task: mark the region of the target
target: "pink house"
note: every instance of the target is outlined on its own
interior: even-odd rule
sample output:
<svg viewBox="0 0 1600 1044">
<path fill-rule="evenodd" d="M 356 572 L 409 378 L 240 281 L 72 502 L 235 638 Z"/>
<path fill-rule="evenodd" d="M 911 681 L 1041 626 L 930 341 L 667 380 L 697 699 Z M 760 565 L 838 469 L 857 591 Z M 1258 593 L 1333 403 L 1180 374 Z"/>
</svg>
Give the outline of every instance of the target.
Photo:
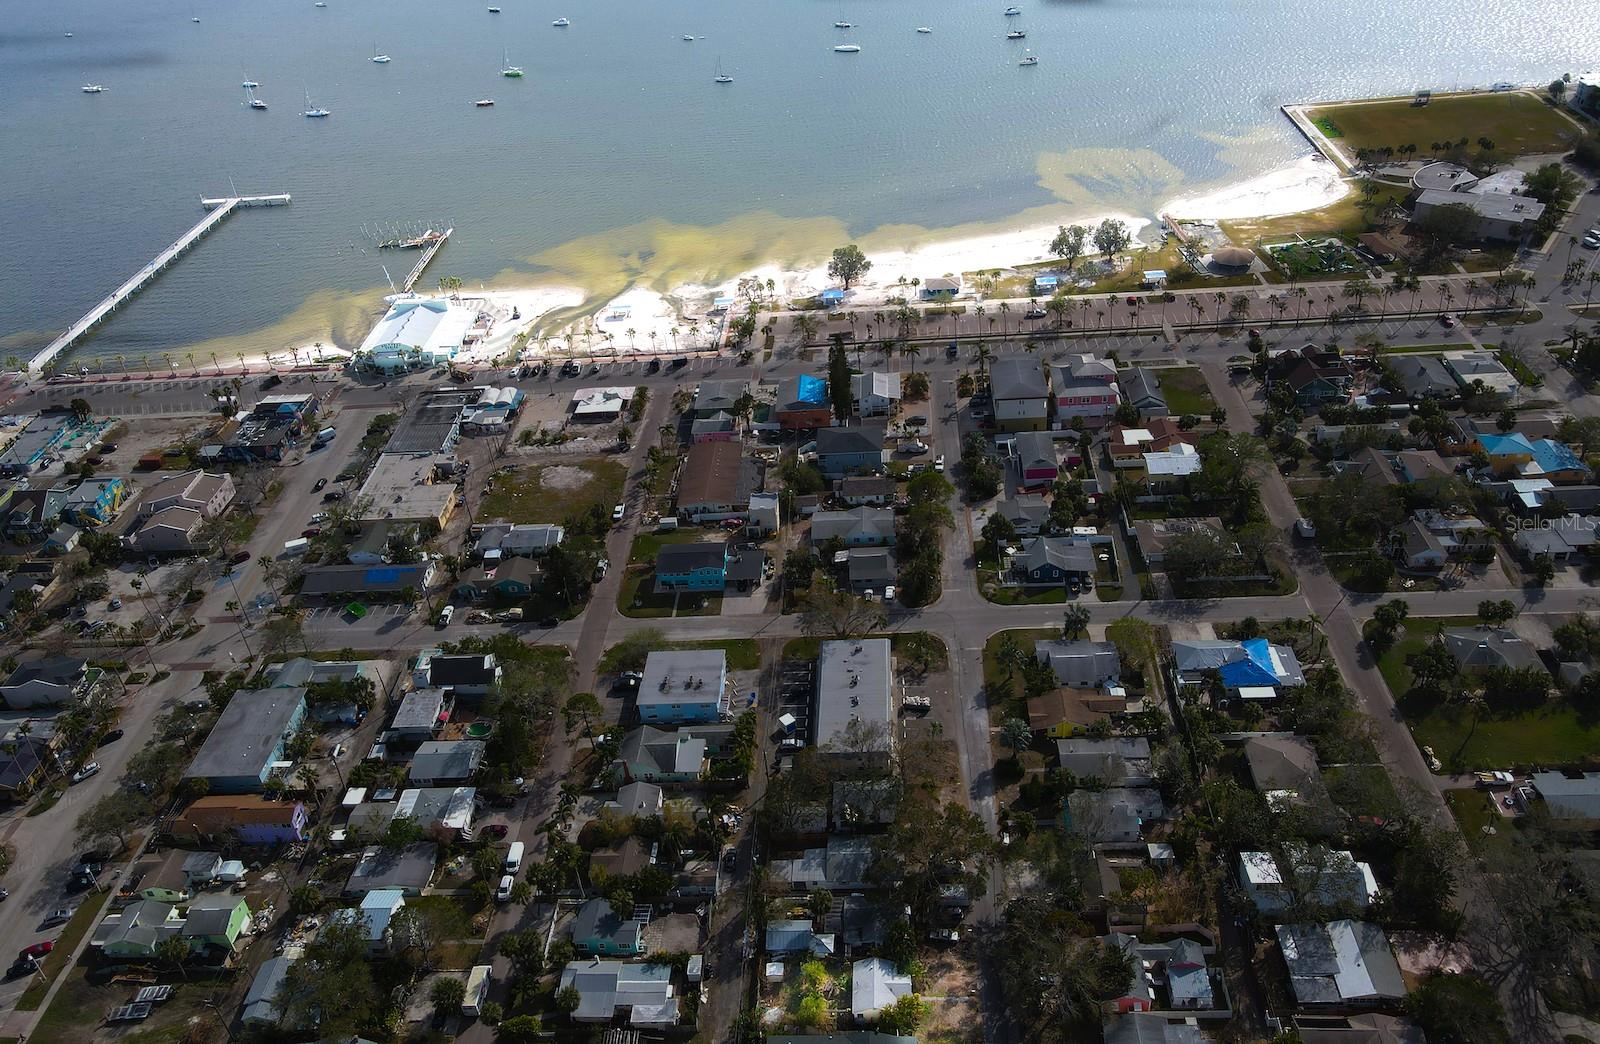
<svg viewBox="0 0 1600 1044">
<path fill-rule="evenodd" d="M 1059 475 L 1060 467 L 1054 440 L 1049 432 L 1019 432 L 1014 437 L 1014 449 L 1023 488 L 1028 489 L 1047 486 L 1053 483 Z"/>
<path fill-rule="evenodd" d="M 1076 416 L 1092 426 L 1104 424 L 1114 413 L 1121 400 L 1120 392 L 1116 383 L 1116 371 L 1113 364 L 1090 355 L 1068 356 L 1064 363 L 1052 367 L 1052 393 L 1057 424 L 1067 424 Z"/>
</svg>

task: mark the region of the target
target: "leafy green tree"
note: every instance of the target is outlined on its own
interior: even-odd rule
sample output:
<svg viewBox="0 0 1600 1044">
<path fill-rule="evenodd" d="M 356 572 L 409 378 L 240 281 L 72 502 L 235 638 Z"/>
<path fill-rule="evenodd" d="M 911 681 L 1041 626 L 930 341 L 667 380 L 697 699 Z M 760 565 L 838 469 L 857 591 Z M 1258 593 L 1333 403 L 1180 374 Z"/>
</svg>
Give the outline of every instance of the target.
<svg viewBox="0 0 1600 1044">
<path fill-rule="evenodd" d="M 1405 1000 L 1406 1010 L 1424 1031 L 1430 1044 L 1509 1044 L 1510 1038 L 1505 1025 L 1505 1015 L 1494 987 L 1474 974 L 1434 973 L 1428 976 Z"/>
<path fill-rule="evenodd" d="M 336 1038 L 356 1036 L 358 1030 L 368 1027 L 377 1016 L 380 1004 L 369 961 L 363 927 L 352 922 L 330 922 L 306 945 L 301 958 L 289 966 L 274 1001 L 284 1025 L 316 1025 L 319 1033 Z"/>
<path fill-rule="evenodd" d="M 569 985 L 557 991 L 554 1000 L 557 1008 L 568 1015 L 576 1011 L 582 1000 L 580 992 L 575 986 Z"/>
<path fill-rule="evenodd" d="M 570 695 L 563 705 L 562 712 L 566 730 L 569 736 L 580 734 L 592 740 L 594 723 L 602 719 L 603 709 L 595 694 L 587 692 L 580 692 Z"/>
<path fill-rule="evenodd" d="M 994 551 L 1010 544 L 1018 537 L 1015 527 L 1008 518 L 998 512 L 990 513 L 981 531 L 981 535 L 988 547 Z"/>
<path fill-rule="evenodd" d="M 851 371 L 846 351 L 841 343 L 834 343 L 829 350 L 828 389 L 835 419 L 842 423 L 854 414 L 854 398 L 851 383 Z"/>
<path fill-rule="evenodd" d="M 189 942 L 180 936 L 170 936 L 157 943 L 155 953 L 157 960 L 169 966 L 187 982 L 186 963 L 190 955 Z"/>
<path fill-rule="evenodd" d="M 126 847 L 128 835 L 151 811 L 147 799 L 136 792 L 115 791 L 99 798 L 79 815 L 75 825 L 80 839 L 91 845 L 110 838 L 117 840 L 119 850 Z"/>
<path fill-rule="evenodd" d="M 1477 615 L 1486 626 L 1497 627 L 1503 626 L 1515 617 L 1517 611 L 1514 603 L 1507 599 L 1480 601 L 1477 608 Z"/>
<path fill-rule="evenodd" d="M 912 993 L 903 996 L 881 1010 L 877 1022 L 878 1032 L 900 1036 L 915 1036 L 918 1029 L 929 1013 L 929 1006 L 919 995 Z"/>
<path fill-rule="evenodd" d="M 982 890 L 994 852 L 994 842 L 981 819 L 962 804 L 931 805 L 926 801 L 907 799 L 902 801 L 897 819 L 884 838 L 871 873 L 891 887 L 898 900 L 911 908 L 914 921 L 926 924 L 938 900 L 940 886 L 947 883 L 964 884 L 973 895 Z"/>
<path fill-rule="evenodd" d="M 1083 253 L 1090 235 L 1089 229 L 1080 225 L 1058 226 L 1058 231 L 1049 245 L 1050 253 L 1061 259 L 1069 270 L 1074 266 Z"/>
<path fill-rule="evenodd" d="M 1130 957 L 1119 948 L 1086 937 L 1091 932 L 1086 924 L 1056 908 L 1051 900 L 1040 896 L 1013 901 L 1006 909 L 996 952 L 1009 1011 L 1016 1022 L 1021 1037 L 1045 1044 L 1062 1044 L 1087 1038 L 1084 1034 L 1098 1031 L 1101 1003 L 1126 993 L 1135 971 Z"/>
<path fill-rule="evenodd" d="M 1032 741 L 1032 733 L 1027 721 L 1020 718 L 1008 718 L 1001 726 L 999 738 L 1002 745 L 1012 751 L 1015 758 L 1020 758 L 1021 753 L 1030 748 Z"/>
<path fill-rule="evenodd" d="M 1095 246 L 1105 257 L 1108 262 L 1118 253 L 1126 249 L 1131 242 L 1131 235 L 1125 223 L 1117 219 L 1107 218 L 1094 230 L 1093 239 Z"/>
<path fill-rule="evenodd" d="M 429 996 L 430 1002 L 437 1015 L 444 1016 L 454 1014 L 459 1011 L 465 996 L 465 984 L 463 980 L 452 977 L 440 977 L 433 982 Z"/>
<path fill-rule="evenodd" d="M 1063 612 L 1063 620 L 1062 635 L 1064 639 L 1070 640 L 1081 635 L 1086 636 L 1091 615 L 1089 609 L 1082 604 L 1074 603 L 1067 606 Z"/>
<path fill-rule="evenodd" d="M 857 245 L 850 244 L 834 250 L 828 265 L 829 276 L 840 281 L 844 289 L 848 290 L 853 282 L 862 277 L 871 269 L 872 263 Z"/>
</svg>

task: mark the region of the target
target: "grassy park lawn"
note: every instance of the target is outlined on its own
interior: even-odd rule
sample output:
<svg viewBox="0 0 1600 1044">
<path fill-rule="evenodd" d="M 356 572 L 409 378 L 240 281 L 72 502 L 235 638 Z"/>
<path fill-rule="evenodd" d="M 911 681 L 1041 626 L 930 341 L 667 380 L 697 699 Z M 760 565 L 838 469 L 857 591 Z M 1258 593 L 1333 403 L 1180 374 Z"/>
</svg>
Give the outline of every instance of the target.
<svg viewBox="0 0 1600 1044">
<path fill-rule="evenodd" d="M 1564 152 L 1579 131 L 1573 124 L 1536 97 L 1522 92 L 1435 97 L 1425 106 L 1414 106 L 1409 98 L 1341 105 L 1308 110 L 1307 114 L 1314 122 L 1331 121 L 1339 132 L 1338 143 L 1352 156 L 1358 149 L 1417 145 L 1421 156 L 1434 142 L 1466 139 L 1471 143 L 1483 136 L 1493 140 L 1497 149 L 1510 154 L 1536 154 Z"/>
<path fill-rule="evenodd" d="M 749 671 L 760 669 L 760 647 L 754 639 L 744 638 L 689 641 L 670 641 L 663 637 L 659 640 L 650 640 L 636 644 L 632 642 L 619 643 L 607 649 L 598 666 L 599 673 L 614 673 L 623 667 L 618 658 L 642 645 L 650 651 L 677 651 L 711 649 L 720 649 L 726 653 L 728 670 Z"/>
<path fill-rule="evenodd" d="M 610 459 L 594 459 L 565 464 L 538 465 L 496 479 L 494 489 L 484 497 L 477 518 L 519 524 L 560 523 L 596 505 L 603 509 L 608 519 L 612 508 L 621 499 L 627 469 L 622 462 Z"/>
<path fill-rule="evenodd" d="M 1217 405 L 1211 393 L 1203 372 L 1195 367 L 1184 366 L 1159 370 L 1161 390 L 1172 416 L 1191 414 L 1207 417 Z"/>
<path fill-rule="evenodd" d="M 1253 245 L 1265 239 L 1273 240 L 1297 234 L 1309 236 L 1330 235 L 1352 238 L 1370 228 L 1369 219 L 1361 209 L 1359 193 L 1352 191 L 1340 200 L 1325 207 L 1298 213 L 1267 218 L 1245 219 L 1219 222 L 1220 229 L 1232 242 L 1244 245 Z M 1386 204 L 1405 198 L 1406 189 L 1398 186 L 1385 186 L 1380 188 L 1372 213 L 1380 213 Z"/>
</svg>

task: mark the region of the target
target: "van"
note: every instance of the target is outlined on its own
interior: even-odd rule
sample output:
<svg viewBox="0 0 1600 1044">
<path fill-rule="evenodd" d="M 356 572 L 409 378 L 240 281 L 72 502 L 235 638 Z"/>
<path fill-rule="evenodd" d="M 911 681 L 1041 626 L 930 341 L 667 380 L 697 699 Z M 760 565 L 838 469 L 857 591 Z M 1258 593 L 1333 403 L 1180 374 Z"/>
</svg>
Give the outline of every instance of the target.
<svg viewBox="0 0 1600 1044">
<path fill-rule="evenodd" d="M 337 433 L 336 427 L 331 426 L 320 430 L 315 437 L 314 442 L 314 446 L 322 446 L 333 440 Z"/>
<path fill-rule="evenodd" d="M 462 1014 L 471 1017 L 478 1017 L 481 1013 L 481 1009 L 486 999 L 491 980 L 492 965 L 476 965 L 470 970 L 461 1007 Z"/>
<path fill-rule="evenodd" d="M 524 843 L 520 841 L 513 841 L 509 847 L 504 863 L 504 873 L 513 875 L 519 872 L 524 853 Z"/>
<path fill-rule="evenodd" d="M 283 555 L 286 557 L 292 557 L 302 555 L 308 550 L 310 542 L 308 538 L 300 537 L 285 542 L 283 548 Z"/>
</svg>

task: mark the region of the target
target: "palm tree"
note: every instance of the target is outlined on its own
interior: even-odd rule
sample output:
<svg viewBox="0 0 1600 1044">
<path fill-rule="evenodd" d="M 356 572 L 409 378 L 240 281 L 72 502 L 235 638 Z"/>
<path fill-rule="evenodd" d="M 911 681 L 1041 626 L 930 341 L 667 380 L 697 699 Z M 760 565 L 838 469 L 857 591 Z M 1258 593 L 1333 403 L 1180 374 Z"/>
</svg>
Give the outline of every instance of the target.
<svg viewBox="0 0 1600 1044">
<path fill-rule="evenodd" d="M 1002 336 L 1008 336 L 1005 317 L 1011 311 L 1011 307 L 1007 301 L 1002 300 L 998 306 L 998 310 L 1001 316 L 1001 326 Z"/>
<path fill-rule="evenodd" d="M 169 370 L 174 370 L 173 363 L 171 354 L 166 352 L 162 352 L 161 357 Z"/>
<path fill-rule="evenodd" d="M 817 320 L 808 314 L 801 314 L 796 317 L 793 323 L 793 327 L 801 336 L 802 345 L 815 339 L 819 330 L 819 324 Z"/>
<path fill-rule="evenodd" d="M 1064 317 L 1070 306 L 1063 296 L 1053 296 L 1047 303 L 1045 308 L 1052 316 L 1054 328 L 1060 329 L 1064 322 Z"/>
<path fill-rule="evenodd" d="M 974 305 L 974 314 L 980 338 L 982 331 L 982 320 L 985 315 L 987 310 L 981 302 Z"/>
<path fill-rule="evenodd" d="M 124 375 L 127 373 L 127 361 L 125 356 L 121 354 L 118 354 L 114 357 Z"/>
<path fill-rule="evenodd" d="M 912 342 L 903 342 L 899 350 L 902 357 L 910 358 L 914 364 L 920 356 L 922 349 L 920 346 Z"/>
<path fill-rule="evenodd" d="M 630 345 L 630 352 L 634 351 L 636 330 L 632 328 L 628 328 L 626 332 Z"/>
<path fill-rule="evenodd" d="M 674 325 L 670 328 L 669 332 L 674 345 L 674 350 L 677 351 L 678 347 L 678 337 L 681 329 L 676 325 Z"/>
<path fill-rule="evenodd" d="M 980 341 L 974 354 L 974 358 L 978 362 L 981 372 L 987 374 L 988 363 L 993 359 L 993 353 L 987 344 Z"/>
<path fill-rule="evenodd" d="M 209 353 L 215 369 L 218 375 L 220 375 L 222 371 L 218 360 L 218 356 L 216 352 Z"/>
</svg>

